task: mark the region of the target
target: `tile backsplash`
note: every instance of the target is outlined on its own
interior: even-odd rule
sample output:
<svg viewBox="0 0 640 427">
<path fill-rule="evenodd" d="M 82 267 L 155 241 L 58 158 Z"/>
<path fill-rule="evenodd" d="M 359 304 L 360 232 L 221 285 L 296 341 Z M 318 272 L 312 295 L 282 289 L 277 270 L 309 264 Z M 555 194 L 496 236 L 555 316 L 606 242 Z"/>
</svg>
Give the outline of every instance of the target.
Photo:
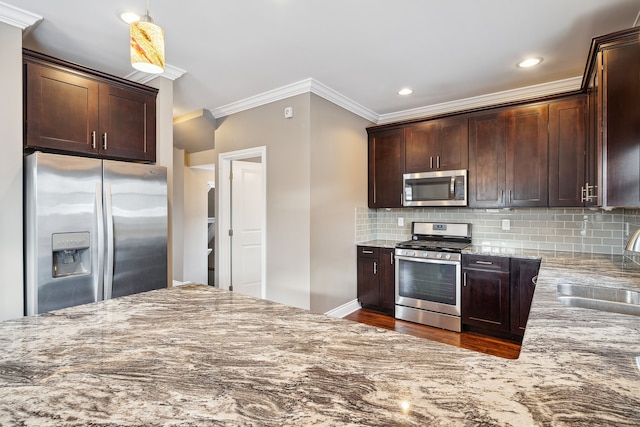
<svg viewBox="0 0 640 427">
<path fill-rule="evenodd" d="M 356 243 L 371 240 L 408 240 L 411 235 L 411 222 L 416 221 L 436 222 L 441 221 L 471 223 L 474 245 L 487 245 L 521 249 L 531 249 L 619 255 L 624 254 L 624 246 L 630 234 L 640 227 L 640 209 L 616 209 L 609 211 L 599 209 L 565 208 L 474 209 L 466 208 L 414 208 L 392 209 L 371 209 L 359 206 L 356 210 Z M 502 230 L 503 220 L 508 220 L 510 230 Z M 400 217 L 404 221 L 404 225 L 398 226 Z"/>
</svg>

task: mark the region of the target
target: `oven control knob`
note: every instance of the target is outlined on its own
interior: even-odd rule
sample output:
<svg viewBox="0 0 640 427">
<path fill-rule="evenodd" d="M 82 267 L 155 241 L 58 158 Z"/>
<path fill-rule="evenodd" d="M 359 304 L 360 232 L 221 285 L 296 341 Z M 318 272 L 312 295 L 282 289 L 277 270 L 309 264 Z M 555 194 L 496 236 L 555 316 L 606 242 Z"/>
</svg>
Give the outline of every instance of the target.
<svg viewBox="0 0 640 427">
<path fill-rule="evenodd" d="M 440 259 L 441 257 L 442 259 L 442 254 L 440 253 L 439 253 L 435 256 Z"/>
<path fill-rule="evenodd" d="M 451 257 L 451 255 L 450 254 L 446 254 L 445 258 L 448 259 L 452 258 Z"/>
<path fill-rule="evenodd" d="M 427 258 L 429 255 L 429 253 L 425 251 L 426 252 L 422 252 L 421 255 L 422 257 Z"/>
</svg>

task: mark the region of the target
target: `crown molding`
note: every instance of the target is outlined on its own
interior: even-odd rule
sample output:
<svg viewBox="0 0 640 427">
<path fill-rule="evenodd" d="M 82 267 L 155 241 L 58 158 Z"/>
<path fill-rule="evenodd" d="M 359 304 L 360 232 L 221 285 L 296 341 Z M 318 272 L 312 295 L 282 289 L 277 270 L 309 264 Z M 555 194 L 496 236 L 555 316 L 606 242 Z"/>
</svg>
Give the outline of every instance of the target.
<svg viewBox="0 0 640 427">
<path fill-rule="evenodd" d="M 312 78 L 308 78 L 303 80 L 238 101 L 212 110 L 214 117 L 219 118 L 264 105 L 294 96 L 306 93 L 313 93 L 351 112 L 375 123 L 378 119 L 378 114 L 368 109 L 318 81 Z"/>
<path fill-rule="evenodd" d="M 250 97 L 210 110 L 216 119 L 264 105 L 294 96 L 310 92 L 312 79 L 308 78 L 297 82 Z"/>
<path fill-rule="evenodd" d="M 528 99 L 532 99 L 581 89 L 582 76 L 571 78 L 505 91 L 443 103 L 385 114 L 380 115 L 377 124 L 384 124 L 419 118 L 484 107 L 518 101 L 524 101 Z"/>
<path fill-rule="evenodd" d="M 354 101 L 316 80 L 312 79 L 310 91 L 315 94 L 349 111 L 359 116 L 375 123 L 379 120 L 379 115 L 371 110 Z"/>
<path fill-rule="evenodd" d="M 235 102 L 210 110 L 215 118 L 219 118 L 264 105 L 293 96 L 311 92 L 357 115 L 377 124 L 383 124 L 479 108 L 519 101 L 524 101 L 565 92 L 577 91 L 581 86 L 582 76 L 571 78 L 504 91 L 443 103 L 380 115 L 350 99 L 313 78 L 309 78 Z"/>
<path fill-rule="evenodd" d="M 0 1 L 0 21 L 24 30 L 29 27 L 42 20 L 43 17 L 25 10 L 16 7 Z"/>
<path fill-rule="evenodd" d="M 169 64 L 165 64 L 165 72 L 158 74 L 152 74 L 139 71 L 134 71 L 124 77 L 127 79 L 138 83 L 145 84 L 153 80 L 158 77 L 164 77 L 168 79 L 173 81 L 179 78 L 183 75 L 187 73 L 187 71 Z"/>
</svg>

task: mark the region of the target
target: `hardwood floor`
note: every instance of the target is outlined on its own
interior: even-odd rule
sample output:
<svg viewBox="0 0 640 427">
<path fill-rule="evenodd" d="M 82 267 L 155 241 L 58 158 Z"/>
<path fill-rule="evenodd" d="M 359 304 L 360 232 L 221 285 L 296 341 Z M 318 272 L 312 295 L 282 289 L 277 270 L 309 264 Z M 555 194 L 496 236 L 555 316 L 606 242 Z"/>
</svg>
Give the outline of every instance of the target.
<svg viewBox="0 0 640 427">
<path fill-rule="evenodd" d="M 422 325 L 397 319 L 387 315 L 367 310 L 361 309 L 344 317 L 344 318 L 361 323 L 410 335 L 480 352 L 491 355 L 508 359 L 517 359 L 520 352 L 520 345 L 516 343 L 485 336 L 470 332 L 466 332 L 459 333 Z"/>
</svg>

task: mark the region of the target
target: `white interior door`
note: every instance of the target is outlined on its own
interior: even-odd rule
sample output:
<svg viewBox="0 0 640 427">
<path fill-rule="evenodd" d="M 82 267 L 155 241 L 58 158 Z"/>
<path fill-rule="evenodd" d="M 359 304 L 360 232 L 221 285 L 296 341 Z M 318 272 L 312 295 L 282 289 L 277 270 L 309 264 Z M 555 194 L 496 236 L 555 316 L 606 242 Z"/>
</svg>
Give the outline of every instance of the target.
<svg viewBox="0 0 640 427">
<path fill-rule="evenodd" d="M 261 298 L 265 297 L 262 285 L 262 232 L 264 212 L 262 173 L 263 166 L 261 163 L 232 160 L 231 165 L 232 176 L 231 184 L 231 285 L 233 290 L 240 293 Z"/>
</svg>

